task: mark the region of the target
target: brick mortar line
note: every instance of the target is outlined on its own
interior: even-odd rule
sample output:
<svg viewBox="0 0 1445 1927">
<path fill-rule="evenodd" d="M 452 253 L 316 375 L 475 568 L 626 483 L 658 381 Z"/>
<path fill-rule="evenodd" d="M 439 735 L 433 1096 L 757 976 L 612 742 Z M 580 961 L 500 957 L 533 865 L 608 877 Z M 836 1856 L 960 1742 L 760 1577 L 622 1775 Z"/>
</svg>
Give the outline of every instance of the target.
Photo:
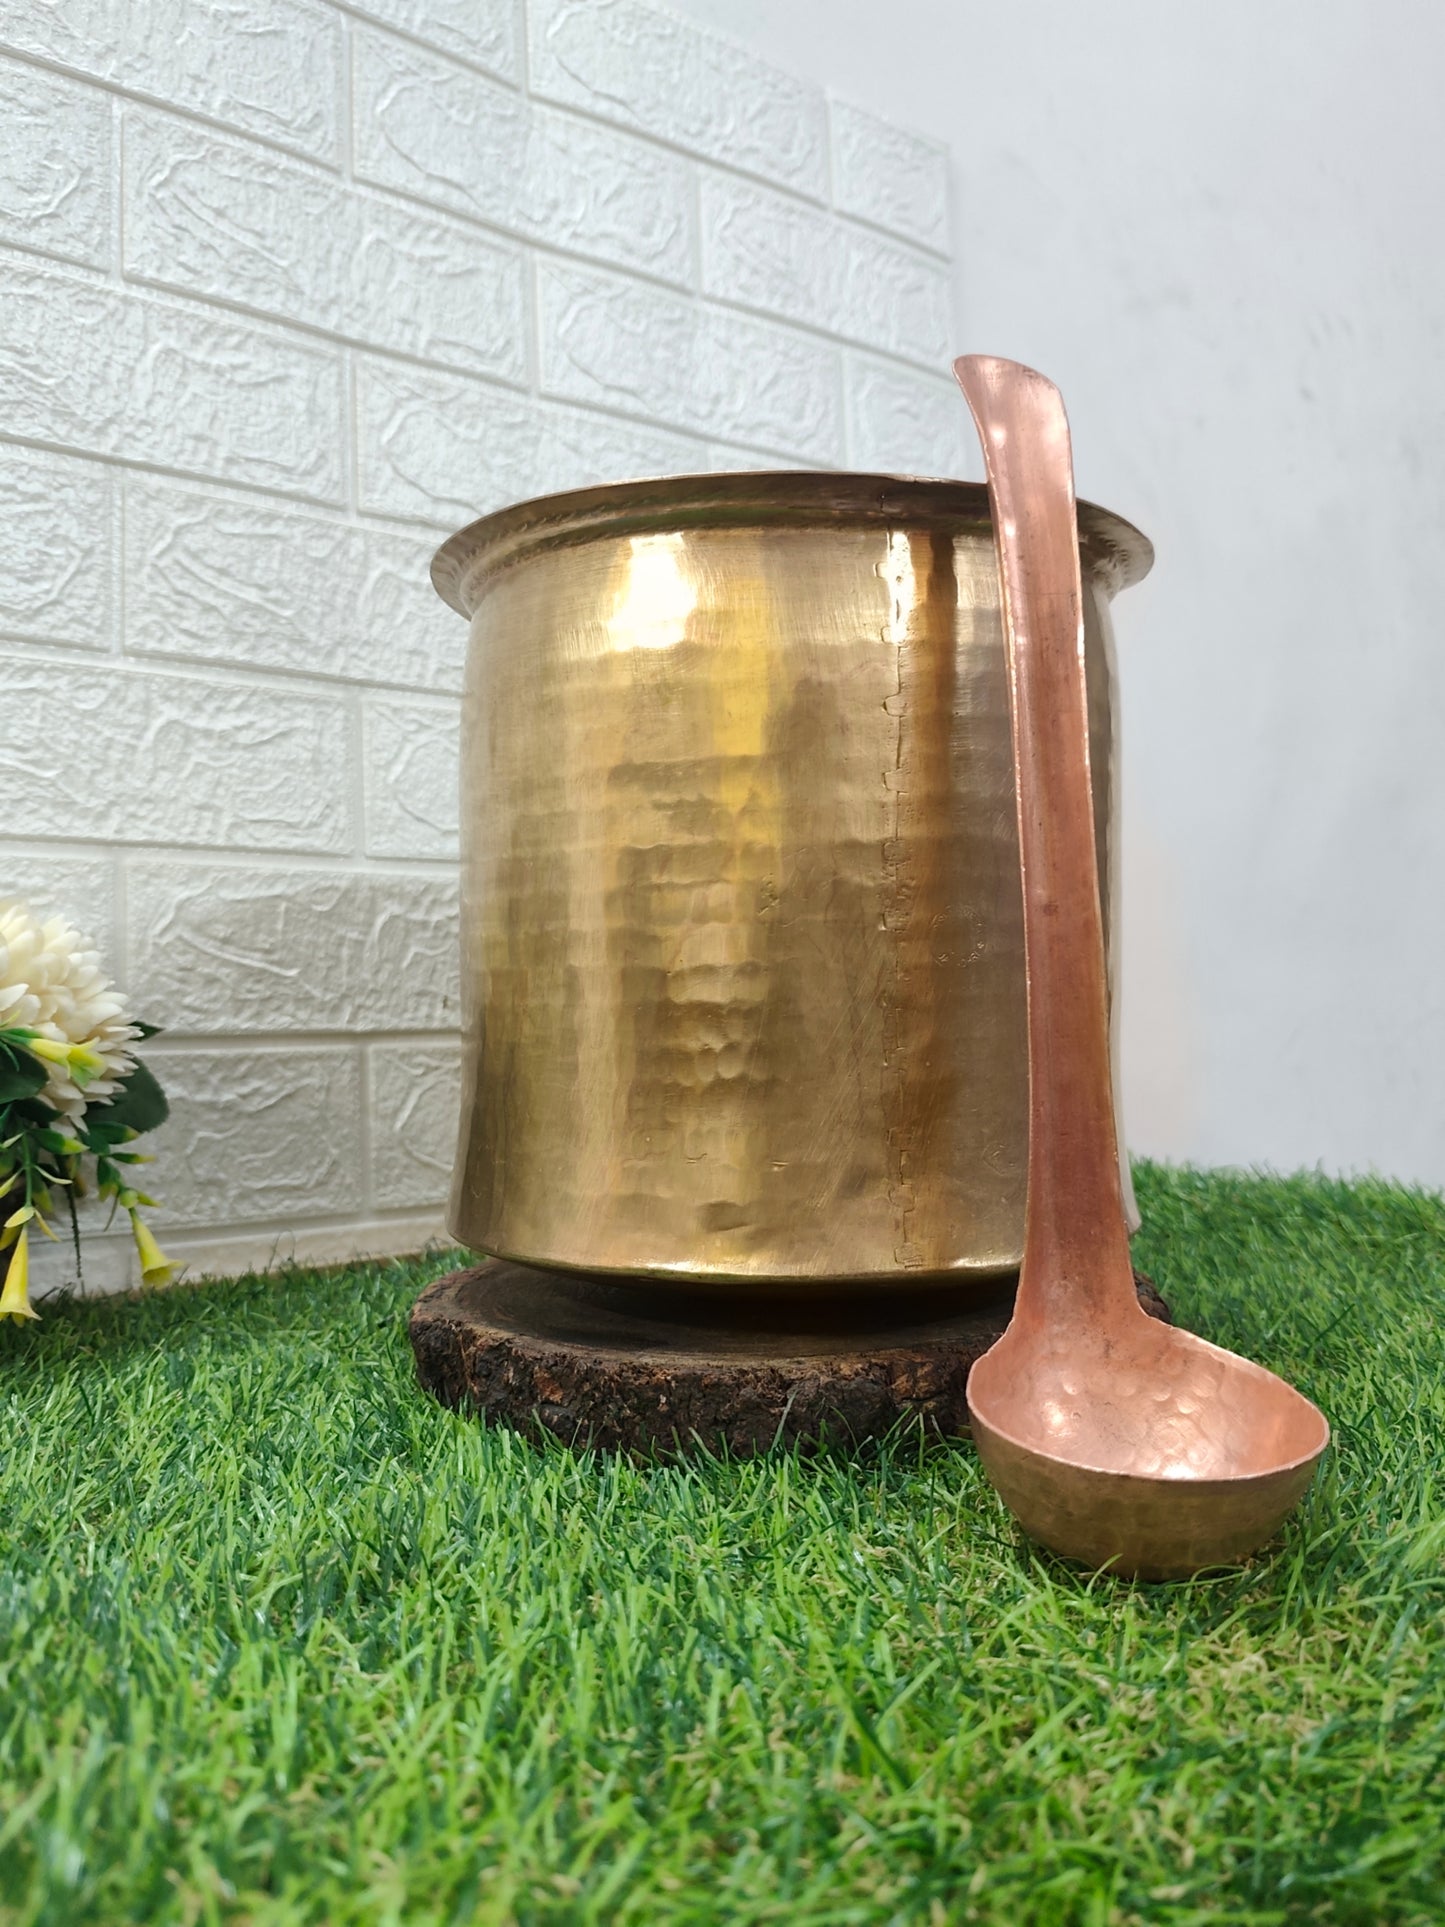
<svg viewBox="0 0 1445 1927">
<path fill-rule="evenodd" d="M 330 877 L 334 879 L 369 879 L 374 883 L 456 883 L 459 872 L 460 858 L 358 858 L 354 855 L 328 859 L 307 850 L 237 850 L 234 843 L 211 847 L 203 844 L 123 844 L 44 836 L 15 837 L 15 852 L 0 852 L 0 864 L 13 853 L 35 860 L 43 855 L 66 861 L 102 861 L 109 857 L 122 866 L 113 875 L 123 875 L 123 864 L 179 863 L 223 877 L 227 872 L 254 869 L 298 877 Z"/>
<path fill-rule="evenodd" d="M 173 844 L 149 839 L 127 843 L 77 838 L 70 840 L 69 848 L 80 853 L 114 851 L 130 864 L 163 863 L 207 868 L 214 874 L 260 868 L 268 871 L 287 870 L 328 876 L 368 877 L 374 880 L 443 881 L 456 878 L 460 864 L 457 858 L 373 858 L 347 853 Z M 12 842 L 49 850 L 58 838 L 12 838 Z"/>
<path fill-rule="evenodd" d="M 3 438 L 3 444 L 52 455 L 99 462 L 123 471 L 148 474 L 171 480 L 209 484 L 223 488 L 234 488 L 258 499 L 271 502 L 280 507 L 307 508 L 344 516 L 347 511 L 344 503 L 338 499 L 288 490 L 205 471 L 178 468 L 140 458 L 127 457 L 80 444 L 17 434 L 12 431 Z M 445 524 L 423 523 L 419 519 L 410 525 L 443 528 Z M 384 518 L 394 525 L 398 518 Z"/>
<path fill-rule="evenodd" d="M 457 703 L 463 694 L 460 682 L 453 690 L 403 681 L 388 682 L 330 672 L 268 664 L 252 665 L 240 660 L 184 652 L 62 641 L 0 631 L 0 659 L 9 662 L 34 658 L 57 668 L 94 669 L 124 665 L 161 674 L 189 671 L 216 676 L 220 681 L 234 675 L 265 685 L 314 685 L 316 689 L 349 690 L 440 704 Z"/>
<path fill-rule="evenodd" d="M 264 689 L 280 696 L 314 684 L 316 694 L 405 693 L 422 705 L 456 706 L 462 693 L 417 688 L 413 685 L 372 684 L 364 679 L 327 676 L 307 671 L 281 671 L 229 661 L 214 661 L 204 656 L 152 657 L 148 651 L 142 655 L 21 639 L 10 645 L 0 639 L 0 663 L 66 669 L 82 673 L 91 669 L 113 673 L 122 663 L 139 678 L 153 676 L 195 680 Z"/>
<path fill-rule="evenodd" d="M 364 1051 L 373 1046 L 433 1049 L 442 1047 L 461 1048 L 462 1031 L 433 1028 L 413 1031 L 390 1029 L 361 1032 L 349 1030 L 294 1030 L 192 1032 L 164 1030 L 154 1044 L 145 1049 L 181 1057 L 225 1056 L 246 1053 L 284 1057 L 298 1050 Z"/>
<path fill-rule="evenodd" d="M 96 836 L 68 836 L 62 832 L 52 836 L 0 834 L 0 862 L 13 858 L 95 862 L 113 855 L 131 864 L 164 863 L 207 868 L 216 873 L 260 867 L 267 870 L 284 869 L 301 873 L 418 881 L 447 879 L 456 875 L 460 859 L 449 857 L 363 857 L 355 854 L 215 846 L 186 845 L 146 840 L 124 843 Z"/>
<path fill-rule="evenodd" d="M 354 1213 L 329 1213 L 290 1218 L 270 1217 L 251 1221 L 232 1219 L 219 1221 L 213 1226 L 193 1223 L 167 1225 L 164 1201 L 155 1214 L 155 1225 L 166 1246 L 180 1252 L 184 1246 L 217 1243 L 237 1243 L 250 1239 L 283 1239 L 293 1234 L 355 1229 L 359 1234 L 369 1228 L 386 1229 L 440 1222 L 447 1200 L 440 1196 L 433 1204 L 365 1208 Z M 123 1249 L 130 1240 L 129 1228 L 82 1227 L 82 1254 L 88 1244 L 106 1243 Z M 289 1258 L 278 1258 L 277 1264 L 292 1264 Z M 160 1187 L 164 1179 L 157 1174 L 153 1181 Z M 309 1268 L 310 1260 L 293 1261 Z M 343 1260 L 326 1260 L 326 1264 L 347 1262 Z"/>
<path fill-rule="evenodd" d="M 373 1126 L 373 1110 L 376 1100 L 372 1052 L 362 1048 L 357 1055 L 358 1099 L 359 1106 L 358 1129 L 360 1144 L 360 1185 L 364 1207 L 369 1211 L 377 1209 L 375 1198 L 375 1165 L 376 1147 Z"/>
<path fill-rule="evenodd" d="M 271 503 L 278 511 L 296 513 L 332 522 L 335 526 L 397 537 L 397 518 L 382 516 L 375 512 L 280 492 L 273 486 L 198 473 L 136 458 L 120 456 L 71 443 L 59 443 L 0 430 L 0 452 L 12 448 L 73 461 L 102 465 L 123 475 L 148 475 L 201 492 L 220 491 L 223 496 L 235 491 L 246 499 Z M 452 523 L 440 519 L 429 523 L 418 518 L 408 521 L 408 529 L 434 531 L 437 545 L 454 531 Z"/>
</svg>

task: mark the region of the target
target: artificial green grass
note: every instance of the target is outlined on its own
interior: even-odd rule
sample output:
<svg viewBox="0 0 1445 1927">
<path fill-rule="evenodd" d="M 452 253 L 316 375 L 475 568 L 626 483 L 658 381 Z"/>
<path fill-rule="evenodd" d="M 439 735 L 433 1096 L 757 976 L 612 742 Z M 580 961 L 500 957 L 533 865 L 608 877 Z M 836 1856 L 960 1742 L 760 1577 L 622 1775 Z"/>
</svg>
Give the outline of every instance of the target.
<svg viewBox="0 0 1445 1927">
<path fill-rule="evenodd" d="M 438 1408 L 415 1389 L 403 1320 L 417 1289 L 447 1258 L 241 1280 L 132 1302 L 52 1307 L 40 1328 L 0 1328 L 0 1922 L 402 1922 L 839 1923 L 1433 1923 L 1445 1916 L 1445 1452 L 1445 1200 L 1374 1182 L 1276 1180 L 1142 1168 L 1139 1256 L 1190 1326 L 1281 1369 L 1327 1409 L 1338 1441 L 1305 1511 L 1247 1571 L 1159 1589 L 1081 1576 L 1021 1543 L 966 1447 L 892 1446 L 855 1455 L 640 1466 L 525 1443 Z"/>
</svg>

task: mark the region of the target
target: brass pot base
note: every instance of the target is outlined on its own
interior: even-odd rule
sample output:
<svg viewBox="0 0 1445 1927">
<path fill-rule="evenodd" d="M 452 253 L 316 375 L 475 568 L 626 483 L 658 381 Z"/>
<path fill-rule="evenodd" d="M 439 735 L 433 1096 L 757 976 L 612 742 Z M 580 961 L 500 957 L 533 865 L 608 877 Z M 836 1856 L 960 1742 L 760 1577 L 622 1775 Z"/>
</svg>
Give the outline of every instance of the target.
<svg viewBox="0 0 1445 1927">
<path fill-rule="evenodd" d="M 827 1302 L 762 1306 L 746 1297 L 727 1303 L 593 1274 L 569 1274 L 495 1260 L 445 1275 L 426 1287 L 411 1312 L 409 1331 L 422 1386 L 443 1402 L 529 1433 L 609 1450 L 673 1453 L 695 1445 L 748 1457 L 778 1442 L 811 1448 L 876 1439 L 908 1419 L 940 1438 L 969 1432 L 965 1386 L 971 1365 L 1004 1331 L 1013 1308 L 1011 1283 L 991 1295 L 846 1293 Z M 1168 1309 L 1149 1281 L 1136 1273 L 1140 1303 L 1154 1316 L 1171 1323 Z"/>
</svg>

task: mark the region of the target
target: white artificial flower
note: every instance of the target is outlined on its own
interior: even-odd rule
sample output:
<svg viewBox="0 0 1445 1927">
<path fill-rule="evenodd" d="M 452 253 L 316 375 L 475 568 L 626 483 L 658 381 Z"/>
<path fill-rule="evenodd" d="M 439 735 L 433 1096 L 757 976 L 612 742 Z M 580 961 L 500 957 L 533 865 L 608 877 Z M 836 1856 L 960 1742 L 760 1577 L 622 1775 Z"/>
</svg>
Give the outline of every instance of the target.
<svg viewBox="0 0 1445 1927">
<path fill-rule="evenodd" d="M 0 901 L 0 1026 L 26 1029 L 60 1052 L 41 1051 L 48 1075 L 44 1097 L 59 1113 L 78 1121 L 89 1101 L 110 1097 L 135 1062 L 131 1047 L 141 1035 L 125 1008 L 124 1001 L 103 972 L 98 951 L 61 917 L 39 920 L 24 904 Z M 70 1054 L 79 1054 L 89 1074 L 78 1082 Z"/>
</svg>

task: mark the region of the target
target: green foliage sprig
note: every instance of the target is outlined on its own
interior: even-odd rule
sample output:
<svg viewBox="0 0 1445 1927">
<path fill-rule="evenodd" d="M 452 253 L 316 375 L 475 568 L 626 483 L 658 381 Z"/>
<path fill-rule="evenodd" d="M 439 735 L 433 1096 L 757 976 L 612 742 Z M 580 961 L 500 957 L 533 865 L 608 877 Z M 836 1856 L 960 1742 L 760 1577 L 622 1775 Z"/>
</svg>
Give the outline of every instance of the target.
<svg viewBox="0 0 1445 1927">
<path fill-rule="evenodd" d="M 130 1146 L 166 1120 L 168 1103 L 151 1069 L 134 1056 L 132 1044 L 157 1034 L 156 1027 L 128 1020 L 82 939 L 59 921 L 41 927 L 20 906 L 11 906 L 0 941 L 0 1011 L 24 1016 L 49 1004 L 69 1014 L 102 1013 L 94 1035 L 74 1041 L 54 1022 L 0 1022 L 0 1253 L 10 1252 L 0 1293 L 0 1319 L 34 1319 L 29 1293 L 29 1235 L 32 1228 L 55 1239 L 54 1220 L 65 1209 L 80 1268 L 80 1239 L 76 1200 L 90 1192 L 128 1214 L 145 1284 L 165 1284 L 175 1270 L 140 1213 L 157 1202 L 137 1185 L 135 1168 L 152 1160 Z M 26 954 L 16 937 L 46 936 L 57 949 L 43 953 L 52 979 L 37 988 L 25 980 Z M 75 981 L 56 983 L 56 959 Z"/>
</svg>

